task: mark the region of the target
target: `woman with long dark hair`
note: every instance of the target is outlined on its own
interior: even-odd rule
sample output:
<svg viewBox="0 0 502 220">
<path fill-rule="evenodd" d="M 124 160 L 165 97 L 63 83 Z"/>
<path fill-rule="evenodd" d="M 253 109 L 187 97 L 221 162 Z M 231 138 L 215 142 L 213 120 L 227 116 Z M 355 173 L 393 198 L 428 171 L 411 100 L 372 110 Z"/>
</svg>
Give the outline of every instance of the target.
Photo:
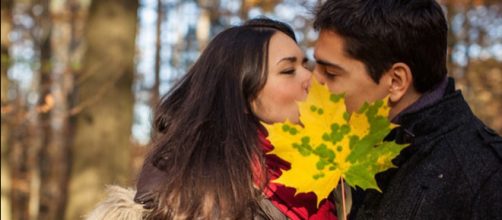
<svg viewBox="0 0 502 220">
<path fill-rule="evenodd" d="M 230 28 L 217 35 L 208 45 L 199 58 L 184 77 L 163 97 L 157 108 L 154 121 L 155 128 L 158 133 L 154 141 L 152 150 L 147 157 L 138 180 L 137 191 L 134 200 L 148 210 L 145 219 L 336 219 L 334 205 L 328 200 L 321 202 L 321 206 L 317 209 L 317 199 L 314 194 L 295 194 L 295 190 L 270 181 L 281 175 L 281 171 L 289 168 L 290 164 L 273 155 L 265 155 L 274 148 L 266 139 L 267 131 L 260 123 L 273 123 L 288 120 L 294 123 L 299 123 L 299 114 L 296 102 L 306 99 L 310 84 L 311 72 L 305 68 L 307 60 L 296 42 L 294 33 L 290 27 L 283 23 L 264 18 L 251 20 L 240 26 Z"/>
</svg>

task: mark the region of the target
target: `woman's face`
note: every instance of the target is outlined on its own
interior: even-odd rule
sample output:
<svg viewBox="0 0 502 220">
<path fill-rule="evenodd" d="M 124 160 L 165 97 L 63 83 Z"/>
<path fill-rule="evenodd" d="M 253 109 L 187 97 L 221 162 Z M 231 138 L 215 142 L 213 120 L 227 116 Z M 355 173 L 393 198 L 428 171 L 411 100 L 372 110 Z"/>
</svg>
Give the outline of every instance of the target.
<svg viewBox="0 0 502 220">
<path fill-rule="evenodd" d="M 285 34 L 281 32 L 276 32 L 270 40 L 268 51 L 268 74 L 266 83 L 261 91 L 259 91 L 256 99 L 252 101 L 251 105 L 254 112 L 261 121 L 270 124 L 278 122 L 283 122 L 287 120 L 293 123 L 299 123 L 299 112 L 297 104 L 298 101 L 303 101 L 307 98 L 308 90 L 310 86 L 311 72 L 305 68 L 307 60 L 295 41 Z"/>
</svg>

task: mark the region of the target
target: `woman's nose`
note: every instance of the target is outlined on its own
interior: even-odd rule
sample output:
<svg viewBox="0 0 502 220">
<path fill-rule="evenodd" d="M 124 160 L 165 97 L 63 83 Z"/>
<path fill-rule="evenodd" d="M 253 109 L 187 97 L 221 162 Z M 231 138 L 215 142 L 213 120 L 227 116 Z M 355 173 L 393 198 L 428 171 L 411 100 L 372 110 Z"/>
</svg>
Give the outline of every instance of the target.
<svg viewBox="0 0 502 220">
<path fill-rule="evenodd" d="M 304 69 L 302 73 L 303 78 L 302 79 L 302 87 L 306 89 L 308 89 L 310 87 L 312 76 L 312 72 L 310 70 Z"/>
</svg>

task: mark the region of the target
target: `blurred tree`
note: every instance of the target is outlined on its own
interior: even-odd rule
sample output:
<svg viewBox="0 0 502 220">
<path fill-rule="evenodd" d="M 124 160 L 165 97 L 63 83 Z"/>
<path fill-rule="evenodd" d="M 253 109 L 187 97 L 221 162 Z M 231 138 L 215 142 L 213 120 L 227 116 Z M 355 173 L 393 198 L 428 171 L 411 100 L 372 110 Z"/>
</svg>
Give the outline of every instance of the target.
<svg viewBox="0 0 502 220">
<path fill-rule="evenodd" d="M 165 17 L 164 12 L 165 14 L 164 9 L 165 5 L 164 5 L 162 0 L 157 0 L 157 12 L 156 29 L 155 50 L 154 83 L 151 90 L 151 105 L 152 109 L 156 109 L 155 108 L 160 99 L 160 77 L 161 57 L 161 36 L 162 28 L 161 30 L 163 18 Z M 154 135 L 155 131 L 152 131 L 152 135 Z"/>
<path fill-rule="evenodd" d="M 203 50 L 206 46 L 209 41 L 211 35 L 211 31 L 215 25 L 219 25 L 219 20 L 222 15 L 219 10 L 220 0 L 198 0 L 198 4 L 201 11 L 197 22 L 197 26 L 196 35 L 199 46 L 199 50 Z"/>
<path fill-rule="evenodd" d="M 463 93 L 476 115 L 489 126 L 502 133 L 502 120 L 499 119 L 502 112 L 502 98 L 500 95 L 500 86 L 488 86 L 495 82 L 501 82 L 497 80 L 502 78 L 501 66 L 501 62 L 496 60 L 496 54 L 486 55 L 491 48 L 502 43 L 501 35 L 489 34 L 494 29 L 500 29 L 502 22 L 502 3 L 498 0 L 445 0 L 440 1 L 445 7 L 449 27 L 448 38 L 448 65 L 449 75 L 456 79 L 457 86 Z M 479 51 L 485 53 L 484 58 Z"/>
<path fill-rule="evenodd" d="M 52 48 L 51 41 L 53 22 L 51 18 L 50 5 L 50 0 L 36 0 L 34 8 L 38 7 L 40 11 L 34 15 L 38 30 L 34 39 L 36 46 L 39 50 L 40 67 L 38 76 L 39 88 L 39 98 L 37 106 L 38 121 L 35 125 L 38 129 L 38 138 L 40 138 L 40 145 L 36 145 L 31 147 L 37 157 L 32 157 L 30 163 L 34 173 L 30 181 L 38 184 L 37 189 L 31 189 L 30 201 L 32 212 L 32 219 L 39 219 L 40 211 L 44 212 L 48 210 L 41 210 L 42 205 L 41 202 L 42 198 L 46 198 L 44 190 L 47 179 L 43 170 L 52 169 L 44 163 L 46 159 L 41 154 L 53 141 L 53 132 L 51 124 L 51 115 L 54 103 L 52 92 L 53 78 L 52 65 Z M 57 198 L 53 202 L 58 203 Z M 59 139 L 64 137 L 55 137 Z M 65 163 L 63 166 L 67 166 Z"/>
<path fill-rule="evenodd" d="M 21 49 L 28 55 L 30 50 L 35 52 L 27 59 L 19 56 L 11 58 L 13 65 L 25 62 L 33 72 L 27 71 L 22 74 L 30 80 L 31 88 L 27 90 L 19 86 L 21 82 L 17 81 L 10 86 L 11 94 L 14 98 L 8 108 L 13 113 L 8 118 L 11 134 L 9 140 L 9 164 L 12 176 L 12 193 L 13 219 L 63 219 L 69 168 L 68 151 L 68 142 L 71 137 L 68 119 L 68 107 L 67 96 L 71 94 L 72 88 L 72 83 L 70 60 L 79 60 L 78 51 L 78 26 L 82 26 L 76 17 L 82 15 L 80 8 L 86 7 L 76 7 L 81 0 L 69 0 L 65 1 L 51 0 L 24 1 L 18 0 L 13 4 L 16 21 L 12 35 L 16 45 L 13 51 Z M 33 103 L 34 97 L 38 99 L 37 103 Z M 32 42 L 32 44 L 23 44 L 23 42 Z"/>
<path fill-rule="evenodd" d="M 7 71 L 10 65 L 9 47 L 10 45 L 9 34 L 11 30 L 12 22 L 12 12 L 13 0 L 1 0 L 1 23 L 0 27 L 1 31 L 0 41 L 1 39 L 1 71 L 0 69 L 1 79 L 1 135 L 0 139 L 1 143 L 1 189 L 1 214 L 0 219 L 5 220 L 11 220 L 11 204 L 10 200 L 11 186 L 10 167 L 8 162 L 8 153 L 9 147 L 7 143 L 10 129 L 6 119 L 11 107 L 8 102 L 8 96 L 9 80 L 7 75 Z"/>
<path fill-rule="evenodd" d="M 68 99 L 73 93 L 73 75 L 80 59 L 75 53 L 79 48 L 80 34 L 75 31 L 82 26 L 85 8 L 79 0 L 71 0 L 61 1 L 51 0 L 46 17 L 50 19 L 46 25 L 50 26 L 49 33 L 41 48 L 41 84 L 39 108 L 41 133 L 43 137 L 40 152 L 39 166 L 41 179 L 40 188 L 40 202 L 38 219 L 63 219 L 67 198 L 67 193 L 69 174 L 69 144 L 71 140 L 73 127 L 69 120 L 69 110 L 72 106 Z M 76 59 L 77 65 L 73 64 L 71 58 Z"/>
<path fill-rule="evenodd" d="M 50 27 L 50 20 L 47 15 L 49 5 L 49 1 L 19 1 L 13 2 L 13 8 L 17 8 L 19 14 L 17 14 L 17 26 L 25 35 L 17 40 L 24 41 L 29 37 L 29 42 L 33 42 L 33 48 L 29 48 L 35 53 L 28 62 L 32 67 L 31 71 L 38 72 L 39 74 L 32 76 L 30 91 L 25 91 L 16 85 L 15 90 L 15 98 L 12 106 L 14 114 L 9 118 L 12 133 L 9 137 L 8 141 L 9 145 L 9 159 L 12 182 L 12 219 L 38 219 L 40 196 L 40 185 L 41 179 L 39 167 L 39 155 L 42 142 L 44 136 L 40 133 L 41 129 L 39 129 L 40 121 L 38 117 L 38 108 L 28 102 L 30 92 L 36 93 L 41 86 L 41 82 L 47 83 L 46 90 L 50 84 L 47 80 L 50 74 L 48 69 L 50 52 L 47 50 L 49 46 L 47 38 Z M 24 22 L 33 22 L 31 26 Z M 40 64 L 38 69 L 36 64 Z"/>
<path fill-rule="evenodd" d="M 133 103 L 132 85 L 134 68 L 135 42 L 138 0 L 93 0 L 91 4 L 85 32 L 86 50 L 83 60 L 82 71 L 77 77 L 75 86 L 78 93 L 78 102 L 76 107 L 72 109 L 72 114 L 76 114 L 75 134 L 71 154 L 71 169 L 67 211 L 64 219 L 78 219 L 91 209 L 103 195 L 102 194 L 105 184 L 111 184 L 128 185 L 130 160 L 130 136 L 132 123 Z"/>
<path fill-rule="evenodd" d="M 249 19 L 248 14 L 251 8 L 255 7 L 263 9 L 263 11 L 268 12 L 272 12 L 276 5 L 277 5 L 283 1 L 281 0 L 242 0 L 240 13 L 240 17 L 244 20 L 245 20 Z"/>
<path fill-rule="evenodd" d="M 502 87 L 502 62 L 491 59 L 486 60 L 475 60 L 470 63 L 469 73 L 466 77 L 468 82 L 470 94 L 466 97 L 474 112 L 476 112 L 486 124 L 495 129 L 500 133 L 502 133 Z M 460 84 L 463 89 L 467 86 Z"/>
</svg>

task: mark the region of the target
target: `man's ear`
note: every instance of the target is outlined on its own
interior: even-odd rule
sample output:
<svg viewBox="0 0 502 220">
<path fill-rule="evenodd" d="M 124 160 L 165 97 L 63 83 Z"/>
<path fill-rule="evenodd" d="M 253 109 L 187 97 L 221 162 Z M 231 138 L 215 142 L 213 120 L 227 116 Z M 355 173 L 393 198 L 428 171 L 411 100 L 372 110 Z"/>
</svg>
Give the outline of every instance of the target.
<svg viewBox="0 0 502 220">
<path fill-rule="evenodd" d="M 395 103 L 399 102 L 406 94 L 410 87 L 413 87 L 413 79 L 411 70 L 407 64 L 400 62 L 392 65 L 392 66 L 387 72 L 390 81 L 389 94 L 389 98 L 390 102 Z"/>
</svg>

